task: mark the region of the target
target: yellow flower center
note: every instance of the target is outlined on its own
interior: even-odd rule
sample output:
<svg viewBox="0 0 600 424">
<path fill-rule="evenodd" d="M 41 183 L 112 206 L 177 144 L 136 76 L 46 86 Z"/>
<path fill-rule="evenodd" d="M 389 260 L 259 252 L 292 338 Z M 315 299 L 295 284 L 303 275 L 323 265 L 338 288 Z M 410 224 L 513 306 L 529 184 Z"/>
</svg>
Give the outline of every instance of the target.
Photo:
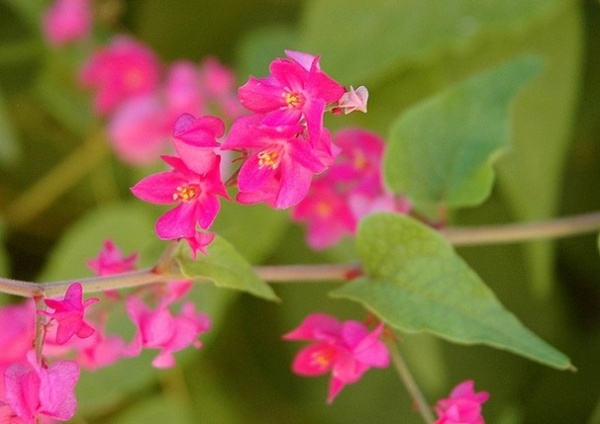
<svg viewBox="0 0 600 424">
<path fill-rule="evenodd" d="M 324 201 L 320 201 L 317 205 L 316 208 L 316 212 L 319 217 L 324 218 L 330 217 L 332 213 L 332 209 L 331 205 Z"/>
<path fill-rule="evenodd" d="M 197 196 L 197 187 L 192 185 L 182 186 L 177 187 L 176 191 L 173 195 L 173 199 L 176 201 L 187 202 L 193 199 Z"/>
<path fill-rule="evenodd" d="M 294 92 L 285 92 L 281 94 L 284 97 L 285 101 L 290 109 L 292 109 L 296 108 L 301 105 L 303 101 L 303 97 L 300 93 Z"/>
<path fill-rule="evenodd" d="M 311 360 L 313 364 L 318 366 L 318 367 L 323 369 L 329 366 L 333 360 L 335 356 L 335 350 L 331 349 L 324 349 L 322 350 L 313 352 L 311 356 Z"/>
<path fill-rule="evenodd" d="M 262 168 L 266 166 L 274 170 L 279 166 L 281 159 L 280 152 L 276 149 L 268 149 L 262 151 L 258 153 L 257 157 L 258 157 L 259 168 Z"/>
<path fill-rule="evenodd" d="M 354 151 L 355 155 L 354 160 L 354 165 L 357 170 L 364 170 L 369 162 L 363 152 L 358 149 Z"/>
</svg>

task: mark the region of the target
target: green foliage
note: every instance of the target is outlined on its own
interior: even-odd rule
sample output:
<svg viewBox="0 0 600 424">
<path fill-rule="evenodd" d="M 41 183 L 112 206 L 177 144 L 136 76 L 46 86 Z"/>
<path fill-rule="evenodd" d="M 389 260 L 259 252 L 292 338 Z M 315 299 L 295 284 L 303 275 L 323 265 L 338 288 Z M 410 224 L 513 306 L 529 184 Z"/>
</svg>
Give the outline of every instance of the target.
<svg viewBox="0 0 600 424">
<path fill-rule="evenodd" d="M 208 255 L 199 254 L 195 260 L 190 256 L 189 247 L 181 243 L 176 254 L 176 258 L 181 268 L 181 272 L 188 278 L 195 279 L 208 279 L 212 281 L 219 287 L 228 288 L 246 292 L 268 300 L 278 300 L 271 287 L 258 277 L 244 257 L 228 242 L 218 235 L 208 247 Z"/>
<path fill-rule="evenodd" d="M 435 231 L 408 217 L 391 214 L 378 214 L 367 217 L 361 224 L 357 237 L 357 248 L 367 275 L 332 292 L 333 296 L 344 297 L 359 301 L 389 324 L 399 329 L 410 332 L 427 331 L 454 342 L 468 344 L 481 343 L 510 351 L 559 369 L 573 368 L 568 358 L 544 342 L 524 327 L 513 314 L 506 310 L 491 291 L 455 252 L 446 240 Z"/>
<path fill-rule="evenodd" d="M 399 67 L 437 60 L 445 53 L 455 51 L 462 52 L 473 46 L 482 38 L 491 35 L 517 33 L 560 9 L 565 0 L 532 0 L 528 1 L 512 0 L 494 4 L 473 0 L 461 0 L 450 3 L 437 0 L 416 0 L 397 2 L 380 0 L 370 3 L 368 7 L 360 0 L 319 0 L 309 2 L 304 17 L 300 45 L 309 47 L 323 56 L 328 70 L 338 78 L 348 83 L 372 83 Z"/>
<path fill-rule="evenodd" d="M 6 108 L 2 94 L 0 92 L 0 164 L 5 165 L 9 164 L 15 161 L 19 154 L 19 146 L 18 141 Z"/>
<path fill-rule="evenodd" d="M 491 164 L 508 145 L 510 137 L 509 105 L 518 90 L 540 70 L 540 62 L 534 58 L 526 57 L 493 69 L 450 88 L 419 104 L 402 114 L 392 127 L 389 146 L 384 161 L 384 172 L 388 185 L 396 192 L 408 195 L 417 208 L 427 210 L 443 205 L 452 208 L 477 205 L 484 201 L 490 193 L 494 175 Z"/>
</svg>

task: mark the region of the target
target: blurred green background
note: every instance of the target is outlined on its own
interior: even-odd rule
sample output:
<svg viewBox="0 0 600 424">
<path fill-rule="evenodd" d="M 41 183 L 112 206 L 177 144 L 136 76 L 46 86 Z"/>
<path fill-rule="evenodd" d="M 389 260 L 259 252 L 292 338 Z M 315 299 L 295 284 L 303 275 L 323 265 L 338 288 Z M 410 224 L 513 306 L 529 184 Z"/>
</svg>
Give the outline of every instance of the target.
<svg viewBox="0 0 600 424">
<path fill-rule="evenodd" d="M 513 149 L 498 162 L 498 180 L 491 197 L 480 207 L 454 213 L 453 223 L 467 225 L 536 220 L 600 209 L 600 3 L 596 1 L 554 0 L 452 0 L 329 0 L 299 1 L 99 0 L 94 3 L 102 19 L 95 36 L 104 41 L 116 31 L 131 34 L 151 46 L 166 63 L 183 57 L 196 61 L 213 54 L 235 70 L 240 85 L 251 75 L 264 76 L 271 60 L 291 48 L 322 55 L 321 68 L 344 85 L 365 85 L 370 89 L 369 114 L 327 119 L 330 129 L 360 125 L 386 136 L 393 120 L 412 104 L 463 78 L 527 52 L 543 57 L 546 66 L 541 76 L 528 86 L 514 107 Z M 50 2 L 39 0 L 0 0 L 0 275 L 38 281 L 91 276 L 84 262 L 97 254 L 104 239 L 111 238 L 127 253 L 139 249 L 143 264 L 152 264 L 163 247 L 151 230 L 160 210 L 133 199 L 128 188 L 152 170 L 129 168 L 109 154 L 101 126 L 91 113 L 88 94 L 79 89 L 73 77 L 86 52 L 80 48 L 52 49 L 43 41 L 39 25 L 41 13 Z M 372 370 L 357 384 L 348 386 L 330 407 L 325 405 L 327 378 L 304 379 L 292 375 L 289 364 L 300 345 L 282 342 L 280 335 L 298 325 L 305 315 L 318 310 L 346 318 L 363 319 L 360 306 L 326 297 L 333 284 L 290 284 L 275 287 L 283 302 L 279 305 L 203 285 L 193 291 L 200 310 L 209 311 L 215 324 L 202 350 L 181 352 L 177 368 L 160 372 L 149 367 L 153 352 L 95 373 L 84 373 L 77 388 L 80 405 L 74 422 L 105 423 L 348 423 L 420 423 L 409 397 L 393 370 Z M 488 347 L 457 346 L 425 335 L 402 335 L 402 351 L 432 404 L 459 381 L 475 378 L 477 388 L 492 393 L 483 410 L 488 423 L 600 423 L 600 264 L 596 234 L 551 242 L 460 248 L 459 252 L 508 307 L 532 330 L 569 356 L 579 372 L 560 372 Z M 289 222 L 286 214 L 258 206 L 244 208 L 228 203 L 214 228 L 254 263 L 312 263 L 353 260 L 351 240 L 318 255 L 306 248 L 303 228 Z"/>
</svg>

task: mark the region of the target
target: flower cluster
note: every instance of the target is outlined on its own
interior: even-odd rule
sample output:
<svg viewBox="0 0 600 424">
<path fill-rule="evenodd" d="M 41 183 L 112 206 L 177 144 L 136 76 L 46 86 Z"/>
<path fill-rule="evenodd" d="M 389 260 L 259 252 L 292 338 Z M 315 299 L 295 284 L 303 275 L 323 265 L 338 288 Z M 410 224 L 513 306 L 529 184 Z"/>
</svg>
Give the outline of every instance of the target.
<svg viewBox="0 0 600 424">
<path fill-rule="evenodd" d="M 178 118 L 183 114 L 203 115 L 213 109 L 232 119 L 241 113 L 241 106 L 234 101 L 233 87 L 234 79 L 232 72 L 213 58 L 206 58 L 200 66 L 188 61 L 179 61 L 170 65 L 163 80 L 161 76 L 161 65 L 152 50 L 138 41 L 126 36 L 117 36 L 106 46 L 101 48 L 91 56 L 81 70 L 80 79 L 84 86 L 92 88 L 95 93 L 94 106 L 97 113 L 108 117 L 108 134 L 115 151 L 122 160 L 133 165 L 145 165 L 153 162 L 168 148 L 171 134 Z"/>
<path fill-rule="evenodd" d="M 155 349 L 160 351 L 151 364 L 157 368 L 167 368 L 175 365 L 174 353 L 189 346 L 202 347 L 197 337 L 211 328 L 209 316 L 197 312 L 191 302 L 182 303 L 180 314 L 172 313 L 173 306 L 185 297 L 191 288 L 191 281 L 178 281 L 155 287 L 151 290 L 129 294 L 122 302 L 137 331 L 129 344 L 121 336 L 105 333 L 107 310 L 89 308 L 98 302 L 98 298 L 83 299 L 83 292 L 81 283 L 70 284 L 63 299 L 43 299 L 49 310 L 37 310 L 32 300 L 0 309 L 0 327 L 4 329 L 0 335 L 0 422 L 35 423 L 39 417 L 47 417 L 59 420 L 69 420 L 76 411 L 76 400 L 73 391 L 82 368 L 93 370 L 108 366 L 122 359 L 138 356 L 143 349 Z M 109 239 L 97 257 L 87 262 L 97 275 L 109 275 L 134 269 L 137 253 L 126 257 Z M 42 328 L 44 335 L 39 357 L 31 347 L 36 336 L 36 315 L 47 318 Z M 156 307 L 150 307 L 143 296 L 156 303 Z M 109 293 L 112 300 L 121 300 Z M 47 362 L 50 358 L 58 359 L 51 363 Z M 74 360 L 61 359 L 68 356 Z"/>
<path fill-rule="evenodd" d="M 336 243 L 345 235 L 353 235 L 359 221 L 368 214 L 380 211 L 407 213 L 410 209 L 410 203 L 406 198 L 395 196 L 384 187 L 381 166 L 385 142 L 376 134 L 365 130 L 352 128 L 343 130 L 335 134 L 333 141 L 340 150 L 335 162 L 326 173 L 316 178 L 307 195 L 292 211 L 292 218 L 298 221 L 306 222 L 308 227 L 307 239 L 310 246 L 315 249 L 323 249 Z"/>
<path fill-rule="evenodd" d="M 239 192 L 236 200 L 245 204 L 264 202 L 278 209 L 286 209 L 299 203 L 307 194 L 314 175 L 323 172 L 333 161 L 336 152 L 329 133 L 323 126 L 323 116 L 327 108 L 336 105 L 345 92 L 345 88 L 320 69 L 319 57 L 300 52 L 286 51 L 287 57 L 276 59 L 269 65 L 270 75 L 263 78 L 251 78 L 238 91 L 240 102 L 254 114 L 240 118 L 234 123 L 226 140 L 221 146 L 221 150 L 236 150 L 243 153 L 244 162 L 239 170 L 237 184 Z"/>
<path fill-rule="evenodd" d="M 381 165 L 385 142 L 377 134 L 359 129 L 345 129 L 332 136 L 323 123 L 326 111 L 336 115 L 367 110 L 368 91 L 363 87 L 347 89 L 322 70 L 319 56 L 290 50 L 270 63 L 268 77 L 252 77 L 233 95 L 234 74 L 213 58 L 207 58 L 200 66 L 188 61 L 178 61 L 165 68 L 151 49 L 129 36 L 118 35 L 92 53 L 79 72 L 79 82 L 92 92 L 92 106 L 99 119 L 106 120 L 108 136 L 117 155 L 130 165 L 148 165 L 160 157 L 169 169 L 145 177 L 130 189 L 134 195 L 145 202 L 175 206 L 159 217 L 154 228 L 160 240 L 186 240 L 195 259 L 198 252 L 208 254 L 207 248 L 216 236 L 209 232 L 220 210 L 220 199 L 231 199 L 225 185 L 237 186 L 236 200 L 243 204 L 265 203 L 275 209 L 292 209 L 292 219 L 308 224 L 307 242 L 313 249 L 325 249 L 355 231 L 361 218 L 376 211 L 409 212 L 411 206 L 407 199 L 393 195 L 383 184 Z M 126 294 L 105 290 L 106 301 L 125 310 L 135 328 L 130 342 L 117 334 L 107 334 L 108 311 L 91 308 L 99 298 L 83 299 L 82 284 L 70 284 L 63 299 L 43 299 L 48 310 L 37 310 L 33 301 L 0 308 L 0 422 L 35 423 L 43 419 L 70 420 L 76 409 L 74 390 L 82 366 L 91 371 L 140 354 L 144 348 L 159 351 L 151 364 L 158 369 L 175 366 L 174 353 L 188 347 L 202 347 L 199 336 L 211 328 L 210 318 L 184 299 L 191 289 L 191 281 L 174 281 Z M 302 377 L 331 374 L 327 402 L 332 403 L 345 386 L 356 382 L 371 368 L 386 368 L 391 358 L 384 340 L 384 323 L 369 328 L 359 321 L 341 321 L 323 313 L 313 313 L 296 328 L 283 336 L 283 340 L 312 342 L 296 355 L 291 370 Z M 43 31 L 49 43 L 55 46 L 91 39 L 92 23 L 90 0 L 56 0 L 44 16 Z M 474 383 L 468 380 L 455 387 L 448 398 L 436 402 L 437 424 L 484 424 L 480 406 L 490 397 L 487 392 L 474 393 Z M 98 256 L 87 263 L 98 277 L 135 271 L 138 253 L 127 256 L 109 239 Z M 224 183 L 232 153 L 238 154 L 231 163 L 242 163 Z M 36 320 L 41 323 L 42 337 L 36 336 Z M 34 339 L 39 345 L 32 349 Z"/>
<path fill-rule="evenodd" d="M 198 251 L 203 252 L 214 236 L 206 231 L 210 229 L 220 209 L 219 197 L 229 198 L 222 180 L 221 158 L 224 151 L 241 152 L 243 163 L 236 172 L 237 192 L 236 201 L 245 204 L 264 202 L 277 209 L 291 208 L 301 202 L 308 194 L 315 174 L 323 173 L 333 162 L 340 148 L 333 144 L 328 130 L 323 127 L 323 115 L 327 109 L 362 108 L 351 99 L 342 104 L 338 103 L 346 93 L 345 89 L 321 70 L 318 57 L 304 53 L 287 51 L 287 57 L 274 60 L 270 66 L 271 75 L 263 78 L 252 78 L 238 90 L 240 102 L 254 113 L 236 119 L 223 142 L 217 141 L 226 134 L 224 122 L 215 116 L 207 115 L 196 117 L 188 112 L 179 115 L 172 126 L 173 146 L 177 156 L 163 156 L 163 160 L 173 169 L 146 177 L 132 188 L 133 194 L 145 201 L 158 204 L 176 203 L 176 207 L 161 216 L 155 227 L 160 239 L 184 239 L 190 244 L 194 258 Z"/>
</svg>

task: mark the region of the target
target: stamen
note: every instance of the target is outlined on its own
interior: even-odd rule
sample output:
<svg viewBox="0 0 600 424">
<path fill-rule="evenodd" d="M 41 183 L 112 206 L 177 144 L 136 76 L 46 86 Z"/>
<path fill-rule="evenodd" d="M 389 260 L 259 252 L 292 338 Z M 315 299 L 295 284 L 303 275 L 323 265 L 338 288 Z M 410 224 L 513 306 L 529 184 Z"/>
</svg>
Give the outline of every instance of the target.
<svg viewBox="0 0 600 424">
<path fill-rule="evenodd" d="M 197 196 L 197 187 L 192 185 L 182 186 L 177 187 L 176 191 L 173 195 L 173 199 L 176 201 L 180 201 L 185 203 L 193 199 Z"/>
<path fill-rule="evenodd" d="M 285 101 L 290 109 L 294 109 L 298 107 L 303 103 L 304 100 L 303 95 L 297 92 L 287 92 L 287 91 L 281 94 L 284 97 Z"/>
<path fill-rule="evenodd" d="M 281 156 L 278 149 L 270 148 L 262 151 L 257 154 L 259 166 L 260 169 L 266 166 L 274 170 L 278 168 L 281 160 Z"/>
</svg>

